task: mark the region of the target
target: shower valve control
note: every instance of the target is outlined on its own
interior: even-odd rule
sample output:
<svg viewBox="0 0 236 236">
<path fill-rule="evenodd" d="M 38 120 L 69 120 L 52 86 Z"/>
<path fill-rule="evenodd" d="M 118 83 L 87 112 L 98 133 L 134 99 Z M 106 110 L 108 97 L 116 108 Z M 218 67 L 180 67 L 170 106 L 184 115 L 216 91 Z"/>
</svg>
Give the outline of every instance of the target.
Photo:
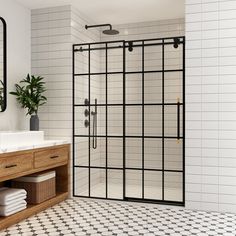
<svg viewBox="0 0 236 236">
<path fill-rule="evenodd" d="M 85 99 L 84 102 L 85 105 L 89 105 L 89 100 L 87 99 Z"/>
<path fill-rule="evenodd" d="M 87 109 L 85 109 L 84 113 L 85 117 L 88 117 L 89 115 L 89 110 Z"/>
<path fill-rule="evenodd" d="M 87 128 L 89 125 L 89 121 L 86 119 L 84 122 L 84 126 Z"/>
</svg>

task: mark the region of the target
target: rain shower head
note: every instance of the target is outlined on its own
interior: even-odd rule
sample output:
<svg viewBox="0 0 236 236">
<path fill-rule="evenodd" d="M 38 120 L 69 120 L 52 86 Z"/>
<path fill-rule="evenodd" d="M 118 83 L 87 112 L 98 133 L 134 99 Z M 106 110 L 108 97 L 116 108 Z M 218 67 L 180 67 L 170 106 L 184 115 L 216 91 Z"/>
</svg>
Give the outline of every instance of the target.
<svg viewBox="0 0 236 236">
<path fill-rule="evenodd" d="M 103 34 L 110 35 L 114 35 L 119 34 L 119 31 L 115 30 L 111 28 L 112 29 L 105 30 L 104 29 Z"/>
<path fill-rule="evenodd" d="M 119 34 L 119 31 L 112 29 L 112 25 L 110 24 L 102 24 L 98 25 L 85 25 L 85 29 L 98 27 L 102 27 L 109 26 L 109 29 L 101 31 L 104 33 L 102 34 L 110 35 L 114 35 Z"/>
</svg>

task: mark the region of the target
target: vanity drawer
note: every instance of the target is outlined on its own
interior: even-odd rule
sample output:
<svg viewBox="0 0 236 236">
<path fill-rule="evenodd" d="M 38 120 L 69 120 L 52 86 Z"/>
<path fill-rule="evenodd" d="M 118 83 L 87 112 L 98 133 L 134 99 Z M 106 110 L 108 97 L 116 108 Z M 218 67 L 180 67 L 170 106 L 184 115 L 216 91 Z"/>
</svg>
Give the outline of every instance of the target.
<svg viewBox="0 0 236 236">
<path fill-rule="evenodd" d="M 33 154 L 31 153 L 27 153 L 29 154 L 16 155 L 12 156 L 2 157 L 0 159 L 0 177 L 5 177 L 11 175 L 18 174 L 27 171 L 31 171 L 29 170 L 33 169 Z"/>
<path fill-rule="evenodd" d="M 37 168 L 45 167 L 59 163 L 64 162 L 68 160 L 69 152 L 68 148 L 64 147 L 62 148 L 57 148 L 51 149 L 35 152 L 34 157 L 34 167 Z"/>
</svg>

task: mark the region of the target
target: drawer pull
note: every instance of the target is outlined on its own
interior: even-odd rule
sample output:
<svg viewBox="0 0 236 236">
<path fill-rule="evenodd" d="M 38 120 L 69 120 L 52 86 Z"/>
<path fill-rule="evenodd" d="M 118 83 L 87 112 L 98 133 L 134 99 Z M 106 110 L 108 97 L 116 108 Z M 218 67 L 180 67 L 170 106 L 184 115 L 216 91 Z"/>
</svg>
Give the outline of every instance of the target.
<svg viewBox="0 0 236 236">
<path fill-rule="evenodd" d="M 11 164 L 13 165 L 8 165 L 4 167 L 6 168 L 12 168 L 18 166 L 15 164 Z"/>
<path fill-rule="evenodd" d="M 57 155 L 49 157 L 52 159 L 59 158 L 59 156 Z"/>
</svg>

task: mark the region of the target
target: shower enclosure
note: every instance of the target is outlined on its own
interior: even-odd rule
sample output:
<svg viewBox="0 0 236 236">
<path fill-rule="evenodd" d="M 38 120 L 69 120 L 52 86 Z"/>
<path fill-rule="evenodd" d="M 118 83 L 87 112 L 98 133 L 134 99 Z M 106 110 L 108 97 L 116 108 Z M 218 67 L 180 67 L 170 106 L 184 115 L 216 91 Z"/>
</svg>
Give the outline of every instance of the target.
<svg viewBox="0 0 236 236">
<path fill-rule="evenodd" d="M 185 67 L 185 37 L 180 37 L 165 38 L 125 41 L 113 41 L 77 44 L 73 45 L 73 195 L 83 197 L 150 202 L 180 205 L 184 205 L 184 174 L 185 116 L 185 97 L 184 93 Z"/>
</svg>

